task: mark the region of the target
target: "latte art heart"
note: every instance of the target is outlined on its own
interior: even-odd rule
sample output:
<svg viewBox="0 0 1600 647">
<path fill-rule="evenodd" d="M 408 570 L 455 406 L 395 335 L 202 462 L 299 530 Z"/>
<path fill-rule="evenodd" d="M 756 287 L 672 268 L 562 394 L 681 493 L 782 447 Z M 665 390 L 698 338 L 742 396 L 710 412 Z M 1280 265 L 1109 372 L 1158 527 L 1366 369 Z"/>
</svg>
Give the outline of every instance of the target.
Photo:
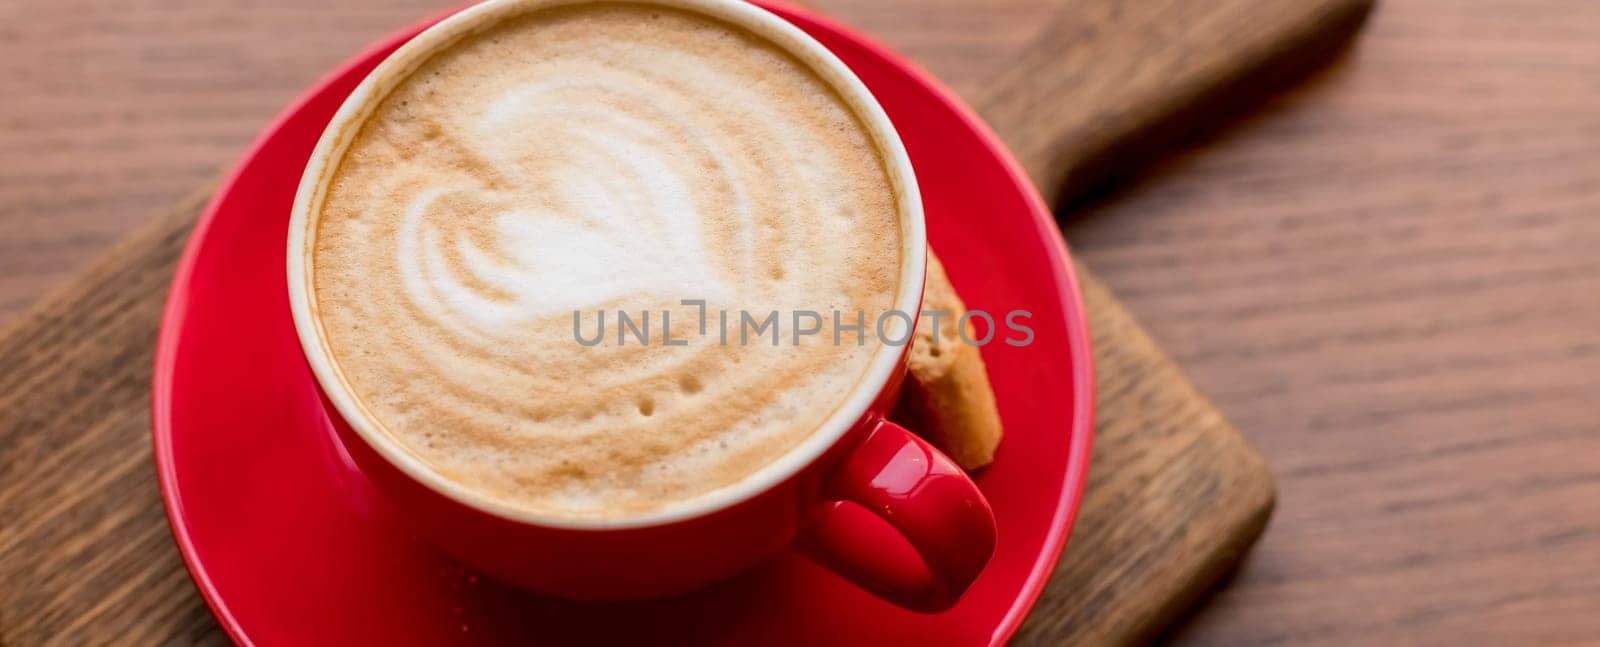
<svg viewBox="0 0 1600 647">
<path fill-rule="evenodd" d="M 337 163 L 314 223 L 309 269 L 322 334 L 345 384 L 375 425 L 443 477 L 519 509 L 577 518 L 612 518 L 655 510 L 729 486 L 780 457 L 818 429 L 861 379 L 881 343 L 831 345 L 832 325 L 800 344 L 729 346 L 691 335 L 700 311 L 681 302 L 695 299 L 729 311 L 861 310 L 873 316 L 892 307 L 900 282 L 903 206 L 874 137 L 854 108 L 804 61 L 751 32 L 699 14 L 623 2 L 544 8 L 474 34 L 429 57 L 375 104 Z M 656 343 L 586 346 L 573 339 L 574 313 L 668 313 L 684 346 L 665 346 L 659 324 L 647 334 Z"/>
<path fill-rule="evenodd" d="M 488 247 L 481 246 L 470 233 L 454 231 L 458 214 L 448 199 L 459 190 L 437 188 L 425 190 L 408 204 L 398 231 L 394 260 L 411 304 L 444 328 L 487 337 L 511 334 L 532 321 L 628 300 L 678 292 L 722 301 L 731 294 L 710 268 L 696 229 L 661 227 L 662 222 L 627 223 L 616 220 L 591 223 L 543 210 L 506 207 L 488 214 Z M 663 202 L 669 209 L 676 208 L 692 214 L 687 204 Z M 654 244 L 652 236 L 666 235 L 666 245 Z M 579 213 L 606 213 L 603 208 Z"/>
</svg>

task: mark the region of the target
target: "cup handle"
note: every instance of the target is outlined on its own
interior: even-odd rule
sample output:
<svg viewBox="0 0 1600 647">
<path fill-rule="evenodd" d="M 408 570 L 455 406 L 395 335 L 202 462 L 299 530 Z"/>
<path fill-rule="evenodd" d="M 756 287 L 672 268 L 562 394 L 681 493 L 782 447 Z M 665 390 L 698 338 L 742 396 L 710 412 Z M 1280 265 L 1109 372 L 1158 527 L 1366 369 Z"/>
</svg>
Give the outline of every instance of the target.
<svg viewBox="0 0 1600 647">
<path fill-rule="evenodd" d="M 948 458 L 905 428 L 879 417 L 866 437 L 823 482 L 823 502 L 817 504 L 812 524 L 797 546 L 810 558 L 861 587 L 907 609 L 931 614 L 951 607 L 974 581 L 992 556 L 997 538 L 992 508 L 969 477 Z M 856 503 L 892 526 L 921 558 L 922 565 L 896 563 L 876 544 L 856 535 L 834 513 L 846 502 Z"/>
</svg>

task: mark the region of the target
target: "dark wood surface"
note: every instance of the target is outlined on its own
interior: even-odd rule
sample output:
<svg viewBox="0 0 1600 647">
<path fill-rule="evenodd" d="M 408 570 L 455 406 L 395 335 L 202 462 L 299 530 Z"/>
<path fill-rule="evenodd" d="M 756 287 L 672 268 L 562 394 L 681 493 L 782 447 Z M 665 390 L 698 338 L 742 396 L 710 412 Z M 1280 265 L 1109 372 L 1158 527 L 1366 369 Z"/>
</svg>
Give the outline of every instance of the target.
<svg viewBox="0 0 1600 647">
<path fill-rule="evenodd" d="M 162 509 L 149 441 L 149 385 L 156 329 L 173 268 L 206 193 L 198 193 L 158 215 L 37 306 L 20 316 L 0 342 L 0 525 L 0 645 L 141 645 L 227 642 L 190 580 L 178 554 Z"/>
<path fill-rule="evenodd" d="M 1240 575 L 1175 635 L 1185 644 L 1464 645 L 1596 644 L 1600 639 L 1600 210 L 1600 2 L 1383 0 L 1353 51 L 1330 68 L 1224 131 L 1145 173 L 1109 199 L 1072 214 L 1065 233 L 1078 252 L 1269 459 L 1279 479 L 1279 503 L 1271 526 Z"/>
<path fill-rule="evenodd" d="M 1271 528 L 1240 575 L 1175 634 L 1176 642 L 1202 644 L 1514 644 L 1591 641 L 1600 631 L 1600 411 L 1592 396 L 1600 385 L 1600 272 L 1590 251 L 1600 244 L 1600 85 L 1600 6 L 1586 0 L 1389 0 L 1376 13 L 1359 47 L 1328 70 L 1127 184 L 1108 198 L 1067 213 L 1067 239 L 1276 466 L 1282 498 Z M 231 7 L 157 0 L 110 3 L 21 0 L 0 5 L 0 317 L 16 314 L 90 264 L 122 235 L 215 174 L 300 87 L 367 41 L 437 6 L 436 2 L 285 2 Z M 104 500 L 80 496 L 51 520 L 17 513 L 28 492 L 0 492 L 1 643 L 30 644 L 40 637 L 19 628 L 104 626 L 141 639 L 136 620 L 176 629 L 178 641 L 214 635 L 180 570 L 129 571 L 128 560 L 175 564 L 153 497 L 142 410 L 106 418 L 47 400 L 48 391 L 17 397 L 13 363 L 0 374 L 3 426 L 63 419 L 81 435 L 0 438 L 0 478 L 9 479 L 38 458 L 110 450 L 118 461 L 71 482 L 119 493 Z M 1053 26 L 1049 16 L 1069 0 L 827 2 L 814 3 L 909 53 L 970 98 L 1014 62 L 1018 50 Z M 91 352 L 142 366 L 83 387 L 95 392 L 142 383 L 149 351 L 105 341 L 32 370 L 44 375 L 97 371 Z M 61 562 L 13 556 L 22 533 L 40 533 L 60 547 Z M 19 575 L 44 578 L 32 606 L 17 607 Z M 140 530 L 112 546 L 69 530 Z M 135 311 L 108 319 L 142 340 Z M 76 578 L 68 569 L 102 568 L 100 578 Z"/>
</svg>

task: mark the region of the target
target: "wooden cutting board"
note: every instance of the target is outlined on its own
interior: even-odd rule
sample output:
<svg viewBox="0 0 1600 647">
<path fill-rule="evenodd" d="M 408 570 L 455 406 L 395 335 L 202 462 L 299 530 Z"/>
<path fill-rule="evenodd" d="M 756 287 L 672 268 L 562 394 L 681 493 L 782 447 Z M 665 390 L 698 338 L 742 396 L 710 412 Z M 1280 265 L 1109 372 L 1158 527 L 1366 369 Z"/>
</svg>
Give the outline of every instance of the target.
<svg viewBox="0 0 1600 647">
<path fill-rule="evenodd" d="M 43 300 L 0 336 L 0 645 L 225 642 L 185 572 L 167 528 L 152 467 L 148 430 L 149 377 L 156 329 L 171 273 L 207 192 L 202 189 L 130 236 L 75 280 Z M 1098 417 L 1092 469 L 1078 521 L 1060 565 L 1017 639 L 1021 643 L 1125 644 L 1155 637 L 1239 559 L 1265 527 L 1275 496 L 1268 467 L 1086 268 L 1080 267 L 1097 362 Z M 1147 161 L 1162 148 L 1215 124 L 1232 110 L 1328 56 L 1361 25 L 1372 0 L 1083 0 L 1066 5 L 1042 36 L 969 101 L 992 123 L 1054 204 L 1077 199 L 1090 187 Z"/>
</svg>

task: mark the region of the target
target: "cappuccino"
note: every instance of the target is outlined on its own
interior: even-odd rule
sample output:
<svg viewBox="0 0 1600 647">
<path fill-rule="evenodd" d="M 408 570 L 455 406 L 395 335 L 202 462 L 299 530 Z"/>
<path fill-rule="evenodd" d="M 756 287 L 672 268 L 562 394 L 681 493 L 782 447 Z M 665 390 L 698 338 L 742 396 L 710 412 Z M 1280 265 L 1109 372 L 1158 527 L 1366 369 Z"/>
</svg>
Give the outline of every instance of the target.
<svg viewBox="0 0 1600 647">
<path fill-rule="evenodd" d="M 889 161 L 886 138 L 854 96 L 803 51 L 714 15 L 650 3 L 533 3 L 432 47 L 363 100 L 330 157 L 309 212 L 303 249 L 312 318 L 331 369 L 368 424 L 447 482 L 512 509 L 560 519 L 620 519 L 712 496 L 779 460 L 826 425 L 882 353 L 893 353 L 871 329 L 835 330 L 836 321 L 823 316 L 818 333 L 756 344 L 728 344 L 705 332 L 704 312 L 864 312 L 871 323 L 904 293 L 908 198 Z M 576 321 L 628 312 L 647 313 L 644 330 L 607 325 L 608 343 L 588 345 L 575 340 Z"/>
</svg>

